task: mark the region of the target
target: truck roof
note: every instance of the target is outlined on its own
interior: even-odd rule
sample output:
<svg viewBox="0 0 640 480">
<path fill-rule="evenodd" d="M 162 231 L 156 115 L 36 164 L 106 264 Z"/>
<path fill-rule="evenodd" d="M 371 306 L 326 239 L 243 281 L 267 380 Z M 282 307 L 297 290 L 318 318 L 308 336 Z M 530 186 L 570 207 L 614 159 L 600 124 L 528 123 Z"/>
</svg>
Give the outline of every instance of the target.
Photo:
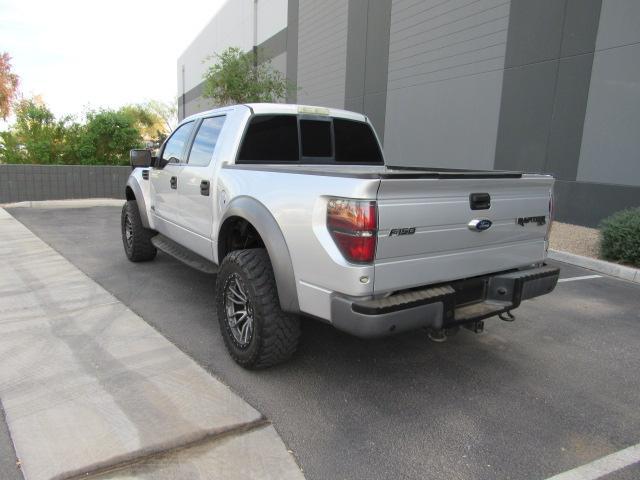
<svg viewBox="0 0 640 480">
<path fill-rule="evenodd" d="M 256 114 L 300 114 L 328 116 L 366 122 L 367 118 L 365 115 L 355 112 L 340 109 L 316 106 L 297 104 L 269 103 L 250 103 L 246 104 L 239 104 L 221 107 L 216 109 L 200 112 L 184 119 L 182 123 L 187 120 L 199 118 L 213 114 L 228 112 L 242 108 L 247 108 Z"/>
</svg>

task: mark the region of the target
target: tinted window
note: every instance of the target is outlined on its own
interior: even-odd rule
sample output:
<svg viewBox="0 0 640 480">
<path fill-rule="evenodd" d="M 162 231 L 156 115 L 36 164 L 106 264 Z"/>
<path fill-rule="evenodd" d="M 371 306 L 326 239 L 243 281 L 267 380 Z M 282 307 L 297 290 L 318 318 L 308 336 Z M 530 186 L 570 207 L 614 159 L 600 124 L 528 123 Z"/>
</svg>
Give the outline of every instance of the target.
<svg viewBox="0 0 640 480">
<path fill-rule="evenodd" d="M 341 119 L 334 119 L 335 151 L 336 162 L 378 164 L 382 164 L 383 160 L 378 143 L 370 126 L 366 123 Z"/>
<path fill-rule="evenodd" d="M 201 124 L 198 130 L 191 148 L 188 159 L 188 164 L 192 166 L 207 166 L 210 162 L 221 130 L 225 120 L 224 116 L 209 118 L 205 118 Z"/>
<path fill-rule="evenodd" d="M 294 162 L 299 160 L 299 152 L 297 128 L 297 117 L 292 115 L 260 115 L 252 118 L 251 122 L 247 130 L 238 159 L 242 161 L 290 161 Z"/>
<path fill-rule="evenodd" d="M 302 156 L 307 157 L 332 157 L 331 132 L 331 121 L 301 120 L 300 123 L 302 150 Z"/>
<path fill-rule="evenodd" d="M 182 163 L 183 161 L 182 155 L 185 144 L 188 140 L 193 126 L 193 122 L 188 122 L 177 129 L 168 140 L 164 148 L 162 155 L 162 159 L 174 163 Z"/>
</svg>

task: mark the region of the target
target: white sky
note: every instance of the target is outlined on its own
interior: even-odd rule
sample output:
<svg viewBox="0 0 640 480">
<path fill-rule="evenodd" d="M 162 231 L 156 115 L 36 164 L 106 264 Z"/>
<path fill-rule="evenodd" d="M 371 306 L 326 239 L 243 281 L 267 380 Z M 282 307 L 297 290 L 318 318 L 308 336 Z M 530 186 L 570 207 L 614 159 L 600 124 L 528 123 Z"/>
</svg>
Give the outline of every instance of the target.
<svg viewBox="0 0 640 480">
<path fill-rule="evenodd" d="M 78 115 L 88 107 L 118 107 L 127 103 L 136 103 L 151 99 L 171 101 L 177 94 L 177 58 L 220 8 L 225 0 L 40 0 L 0 0 L 0 52 L 6 51 L 11 55 L 13 71 L 19 75 L 21 92 L 26 96 L 40 94 L 56 115 Z"/>
</svg>

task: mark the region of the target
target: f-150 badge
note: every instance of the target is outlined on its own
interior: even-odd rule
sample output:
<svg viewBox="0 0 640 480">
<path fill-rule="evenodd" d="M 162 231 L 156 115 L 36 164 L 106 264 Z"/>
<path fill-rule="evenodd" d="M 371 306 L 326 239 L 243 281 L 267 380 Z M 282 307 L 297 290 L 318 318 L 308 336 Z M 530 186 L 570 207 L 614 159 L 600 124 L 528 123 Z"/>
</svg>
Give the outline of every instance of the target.
<svg viewBox="0 0 640 480">
<path fill-rule="evenodd" d="M 394 228 L 390 230 L 389 237 L 396 236 L 408 235 L 412 235 L 415 234 L 416 228 L 414 227 L 407 227 L 403 228 Z"/>
<path fill-rule="evenodd" d="M 473 231 L 477 231 L 479 232 L 484 231 L 488 229 L 492 226 L 492 221 L 487 219 L 472 219 L 468 224 L 468 228 Z"/>
</svg>

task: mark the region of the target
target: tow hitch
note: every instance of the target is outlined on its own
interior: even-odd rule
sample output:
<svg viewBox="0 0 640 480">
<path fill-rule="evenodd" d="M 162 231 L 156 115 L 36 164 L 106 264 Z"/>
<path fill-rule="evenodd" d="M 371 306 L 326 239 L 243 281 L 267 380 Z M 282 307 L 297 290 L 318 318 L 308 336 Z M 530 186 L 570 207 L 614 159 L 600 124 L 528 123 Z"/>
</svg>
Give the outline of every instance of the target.
<svg viewBox="0 0 640 480">
<path fill-rule="evenodd" d="M 464 324 L 463 327 L 475 333 L 482 333 L 484 330 L 484 321 L 482 320 L 478 320 L 480 321 L 475 321 L 470 323 Z"/>
<path fill-rule="evenodd" d="M 510 312 L 512 311 L 508 311 L 501 313 L 498 315 L 499 319 L 508 322 L 512 322 L 514 321 L 516 317 Z"/>
</svg>

